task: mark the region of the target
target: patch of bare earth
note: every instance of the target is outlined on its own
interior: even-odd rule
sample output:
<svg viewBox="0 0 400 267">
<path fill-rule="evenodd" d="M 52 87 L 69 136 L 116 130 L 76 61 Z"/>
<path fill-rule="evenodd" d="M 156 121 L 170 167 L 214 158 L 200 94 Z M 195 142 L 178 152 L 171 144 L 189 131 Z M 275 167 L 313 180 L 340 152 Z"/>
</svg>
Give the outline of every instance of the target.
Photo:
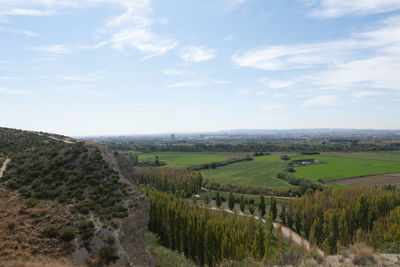
<svg viewBox="0 0 400 267">
<path fill-rule="evenodd" d="M 72 213 L 64 206 L 51 201 L 42 201 L 35 207 L 31 208 L 24 204 L 24 200 L 17 194 L 9 191 L 0 184 L 0 263 L 15 261 L 30 262 L 30 259 L 44 256 L 59 259 L 68 256 L 74 248 L 74 242 L 63 242 L 57 238 L 48 238 L 42 235 L 44 232 L 51 224 L 60 232 L 66 229 L 74 229 L 72 222 L 77 221 L 76 215 Z M 10 265 L 13 266 L 31 266 L 29 265 Z"/>
<path fill-rule="evenodd" d="M 369 187 L 389 185 L 397 185 L 398 188 L 400 188 L 400 173 L 393 173 L 391 174 L 377 175 L 360 177 L 347 179 L 339 180 L 332 182 L 332 184 L 346 186 L 363 187 L 361 186 Z"/>
</svg>

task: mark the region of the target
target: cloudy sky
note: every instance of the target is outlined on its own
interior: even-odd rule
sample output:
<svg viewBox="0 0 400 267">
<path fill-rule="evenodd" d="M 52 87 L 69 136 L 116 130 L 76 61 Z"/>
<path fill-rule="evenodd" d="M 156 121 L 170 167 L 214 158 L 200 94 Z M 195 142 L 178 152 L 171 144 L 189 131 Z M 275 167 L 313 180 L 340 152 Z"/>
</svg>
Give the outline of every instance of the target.
<svg viewBox="0 0 400 267">
<path fill-rule="evenodd" d="M 0 126 L 53 132 L 71 135 L 129 134 L 209 131 L 228 129 L 355 128 L 400 129 L 400 0 L 394 0 L 135 0 L 0 0 Z"/>
</svg>

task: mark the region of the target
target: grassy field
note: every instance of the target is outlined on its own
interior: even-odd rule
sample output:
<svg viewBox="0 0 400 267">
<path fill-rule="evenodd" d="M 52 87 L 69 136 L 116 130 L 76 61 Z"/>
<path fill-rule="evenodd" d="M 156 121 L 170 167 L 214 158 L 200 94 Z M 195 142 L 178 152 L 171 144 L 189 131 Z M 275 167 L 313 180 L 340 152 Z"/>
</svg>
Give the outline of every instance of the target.
<svg viewBox="0 0 400 267">
<path fill-rule="evenodd" d="M 197 152 L 158 152 L 156 153 L 149 153 L 139 154 L 139 161 L 154 160 L 155 156 L 158 156 L 160 161 L 163 161 L 167 163 L 166 167 L 182 168 L 194 165 L 224 161 L 228 159 L 243 157 L 239 155 L 230 154 L 226 153 L 219 153 Z"/>
<path fill-rule="evenodd" d="M 201 172 L 204 177 L 221 183 L 242 185 L 258 187 L 267 187 L 272 189 L 285 188 L 289 188 L 293 187 L 285 181 L 280 179 L 276 178 L 277 173 L 281 171 L 285 168 L 285 163 L 281 161 L 279 155 L 272 155 L 268 156 L 255 157 L 253 161 L 240 162 L 214 169 L 201 170 Z"/>
<path fill-rule="evenodd" d="M 400 172 L 400 153 L 395 153 L 391 152 L 387 153 L 382 152 L 383 153 L 326 153 L 321 155 L 303 156 L 303 155 L 292 157 L 292 160 L 311 158 L 321 162 L 321 164 L 315 165 L 296 167 L 295 175 L 299 177 L 306 178 L 314 180 L 318 179 L 335 178 L 354 177 L 390 173 Z"/>
</svg>

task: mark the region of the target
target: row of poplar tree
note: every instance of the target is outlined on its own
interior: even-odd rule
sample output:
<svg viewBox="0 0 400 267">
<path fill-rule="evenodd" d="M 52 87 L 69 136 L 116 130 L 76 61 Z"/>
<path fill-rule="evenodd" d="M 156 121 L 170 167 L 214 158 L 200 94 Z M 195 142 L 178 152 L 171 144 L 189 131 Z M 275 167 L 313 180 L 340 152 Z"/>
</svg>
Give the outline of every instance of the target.
<svg viewBox="0 0 400 267">
<path fill-rule="evenodd" d="M 147 187 L 141 186 L 141 191 L 149 198 L 151 207 L 150 216 L 149 230 L 159 235 L 161 244 L 167 247 L 180 252 L 200 265 L 205 265 L 212 266 L 224 259 L 240 260 L 246 258 L 251 257 L 259 261 L 269 259 L 282 250 L 282 234 L 281 229 L 278 229 L 276 238 L 273 235 L 272 213 L 268 218 L 266 224 L 258 221 L 251 217 L 237 216 L 219 212 L 211 211 L 206 208 L 201 208 L 196 205 L 193 206 L 183 199 L 170 194 L 153 190 Z"/>
<path fill-rule="evenodd" d="M 322 248 L 326 254 L 336 254 L 341 247 L 347 247 L 355 242 L 365 242 L 377 249 L 385 247 L 390 242 L 397 243 L 397 249 L 400 253 L 400 220 L 393 220 L 393 218 L 400 218 L 400 195 L 399 191 L 374 188 L 375 189 L 360 188 L 362 189 L 334 190 L 317 191 L 313 194 L 305 195 L 301 198 L 297 198 L 289 202 L 289 208 L 284 217 L 283 223 L 308 239 L 312 245 Z"/>
</svg>

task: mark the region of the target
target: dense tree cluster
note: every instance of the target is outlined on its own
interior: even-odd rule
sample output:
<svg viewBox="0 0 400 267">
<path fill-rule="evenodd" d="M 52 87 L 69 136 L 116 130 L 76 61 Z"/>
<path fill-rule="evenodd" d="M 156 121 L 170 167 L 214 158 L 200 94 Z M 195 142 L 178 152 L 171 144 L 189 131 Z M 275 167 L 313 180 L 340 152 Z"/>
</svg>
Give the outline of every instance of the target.
<svg viewBox="0 0 400 267">
<path fill-rule="evenodd" d="M 150 190 L 142 187 L 142 191 L 150 198 L 151 208 L 149 229 L 160 236 L 161 243 L 165 246 L 180 252 L 200 265 L 207 265 L 212 266 L 224 259 L 240 260 L 248 257 L 252 257 L 257 260 L 269 259 L 273 256 L 277 249 L 282 250 L 282 241 L 279 248 L 276 247 L 277 243 L 272 234 L 272 218 L 269 218 L 267 224 L 261 223 L 250 217 L 237 216 L 224 213 L 210 211 L 205 208 L 203 209 L 197 206 L 189 206 L 185 200 L 174 196 L 171 194 Z"/>
<path fill-rule="evenodd" d="M 310 150 L 313 154 L 316 152 L 347 152 L 370 151 L 395 151 L 400 150 L 400 142 L 387 143 L 383 142 L 379 143 L 362 143 L 354 142 L 354 140 L 349 141 L 343 140 L 334 140 L 325 142 L 316 141 L 312 142 L 308 141 L 294 141 L 291 139 L 288 143 L 283 138 L 275 141 L 259 142 L 231 142 L 227 141 L 223 143 L 201 143 L 203 142 L 181 144 L 169 143 L 113 143 L 109 143 L 108 146 L 114 150 L 127 150 L 139 151 L 147 153 L 156 152 L 254 152 L 256 151 L 260 153 L 265 152 L 300 152 L 309 153 Z"/>
<path fill-rule="evenodd" d="M 157 190 L 165 192 L 169 192 L 183 196 L 188 197 L 198 192 L 201 188 L 203 180 L 201 174 L 198 172 L 186 169 L 164 168 L 137 168 L 135 172 L 135 178 L 139 184 L 143 184 L 150 185 L 156 188 Z"/>
<path fill-rule="evenodd" d="M 384 242 L 389 241 L 391 242 L 400 241 L 399 220 L 399 208 L 395 208 L 400 205 L 400 193 L 392 190 L 371 189 L 361 188 L 362 189 L 334 190 L 317 191 L 313 194 L 307 194 L 300 198 L 290 201 L 288 211 L 285 210 L 285 221 L 287 225 L 310 240 L 311 244 L 315 245 L 322 249 L 328 254 L 335 254 L 341 246 L 346 247 L 356 242 L 366 242 L 375 247 L 382 246 Z M 378 234 L 370 234 L 374 232 Z"/>
<path fill-rule="evenodd" d="M 197 165 L 190 166 L 189 168 L 193 170 L 212 169 L 214 169 L 218 167 L 224 166 L 235 163 L 246 161 L 252 161 L 253 159 L 252 157 L 248 156 L 246 157 L 238 158 L 234 158 L 223 161 L 208 163 Z"/>
</svg>

